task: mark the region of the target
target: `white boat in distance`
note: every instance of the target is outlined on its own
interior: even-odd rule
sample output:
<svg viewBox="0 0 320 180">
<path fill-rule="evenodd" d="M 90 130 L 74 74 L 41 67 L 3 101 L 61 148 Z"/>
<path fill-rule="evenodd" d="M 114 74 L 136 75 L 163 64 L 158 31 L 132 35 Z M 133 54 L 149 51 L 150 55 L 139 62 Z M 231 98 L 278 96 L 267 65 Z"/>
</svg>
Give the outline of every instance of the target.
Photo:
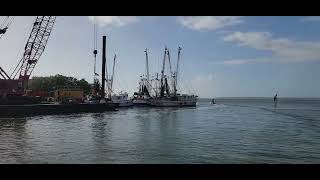
<svg viewBox="0 0 320 180">
<path fill-rule="evenodd" d="M 132 100 L 130 98 L 129 100 L 128 93 L 121 93 L 123 92 L 119 93 L 118 95 L 113 95 L 111 98 L 112 102 L 115 103 L 119 104 L 119 107 L 129 107 L 134 105 Z"/>
</svg>

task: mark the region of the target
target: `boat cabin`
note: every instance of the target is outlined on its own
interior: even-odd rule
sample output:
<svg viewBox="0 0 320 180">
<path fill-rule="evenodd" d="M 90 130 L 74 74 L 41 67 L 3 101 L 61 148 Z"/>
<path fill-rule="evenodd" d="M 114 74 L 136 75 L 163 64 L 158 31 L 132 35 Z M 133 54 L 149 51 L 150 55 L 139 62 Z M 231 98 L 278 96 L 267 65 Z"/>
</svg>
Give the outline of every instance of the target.
<svg viewBox="0 0 320 180">
<path fill-rule="evenodd" d="M 128 94 L 126 93 L 121 93 L 117 95 L 114 95 L 111 97 L 112 101 L 123 101 L 128 100 Z"/>
</svg>

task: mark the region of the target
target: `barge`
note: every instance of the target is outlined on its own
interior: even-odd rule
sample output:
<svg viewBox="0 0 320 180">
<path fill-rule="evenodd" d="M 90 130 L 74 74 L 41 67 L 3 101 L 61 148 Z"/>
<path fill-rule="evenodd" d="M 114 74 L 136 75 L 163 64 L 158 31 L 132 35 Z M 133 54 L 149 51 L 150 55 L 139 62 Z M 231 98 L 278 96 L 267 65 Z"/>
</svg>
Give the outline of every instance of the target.
<svg viewBox="0 0 320 180">
<path fill-rule="evenodd" d="M 101 113 L 107 111 L 113 111 L 117 110 L 118 104 L 116 103 L 96 103 L 92 104 L 88 103 L 70 104 L 65 104 L 54 103 L 50 104 L 31 104 L 17 105 L 19 104 L 11 105 L 0 105 L 0 118 L 9 118 L 26 117 L 42 115 L 56 115 L 65 114 L 86 113 Z"/>
</svg>

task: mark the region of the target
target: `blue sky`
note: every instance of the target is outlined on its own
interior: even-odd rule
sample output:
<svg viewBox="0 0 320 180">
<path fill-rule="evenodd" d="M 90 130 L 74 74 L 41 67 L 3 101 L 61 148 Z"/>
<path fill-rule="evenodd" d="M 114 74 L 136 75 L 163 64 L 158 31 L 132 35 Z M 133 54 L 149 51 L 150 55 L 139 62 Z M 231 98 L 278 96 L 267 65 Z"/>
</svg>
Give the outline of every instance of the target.
<svg viewBox="0 0 320 180">
<path fill-rule="evenodd" d="M 98 69 L 100 73 L 102 35 L 107 35 L 107 61 L 110 70 L 114 53 L 118 56 L 116 67 L 115 86 L 116 91 L 122 90 L 132 93 L 137 89 L 140 74 L 145 73 L 145 47 L 149 52 L 150 70 L 153 74 L 160 71 L 161 63 L 165 46 L 169 47 L 174 63 L 176 60 L 178 46 L 182 47 L 180 90 L 186 93 L 195 93 L 201 97 L 229 97 L 248 96 L 271 97 L 277 90 L 280 97 L 320 97 L 320 85 L 317 80 L 320 75 L 320 17 L 279 17 L 275 16 L 261 17 L 235 17 L 211 16 L 195 17 L 151 16 L 136 17 L 114 16 L 96 17 L 99 25 L 98 50 Z M 68 75 L 78 78 L 84 78 L 91 82 L 93 78 L 93 28 L 92 17 L 84 16 L 75 17 L 69 16 L 58 16 L 46 49 L 34 71 L 32 76 L 43 76 L 59 74 Z M 6 33 L 0 41 L 0 66 L 10 73 L 21 57 L 27 36 L 29 35 L 34 17 L 22 17 L 17 17 Z"/>
</svg>

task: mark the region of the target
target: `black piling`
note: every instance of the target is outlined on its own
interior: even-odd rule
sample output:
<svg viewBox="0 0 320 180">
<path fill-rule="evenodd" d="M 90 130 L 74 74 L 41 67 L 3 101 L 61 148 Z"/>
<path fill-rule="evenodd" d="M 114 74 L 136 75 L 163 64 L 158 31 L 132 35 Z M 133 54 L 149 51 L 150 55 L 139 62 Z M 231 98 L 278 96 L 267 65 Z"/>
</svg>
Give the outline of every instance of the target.
<svg viewBox="0 0 320 180">
<path fill-rule="evenodd" d="M 102 93 L 101 91 L 102 98 L 105 98 L 105 82 L 106 78 L 105 75 L 106 69 L 105 71 L 106 65 L 106 36 L 103 36 L 103 42 L 102 57 L 102 90 L 101 88 Z"/>
</svg>

